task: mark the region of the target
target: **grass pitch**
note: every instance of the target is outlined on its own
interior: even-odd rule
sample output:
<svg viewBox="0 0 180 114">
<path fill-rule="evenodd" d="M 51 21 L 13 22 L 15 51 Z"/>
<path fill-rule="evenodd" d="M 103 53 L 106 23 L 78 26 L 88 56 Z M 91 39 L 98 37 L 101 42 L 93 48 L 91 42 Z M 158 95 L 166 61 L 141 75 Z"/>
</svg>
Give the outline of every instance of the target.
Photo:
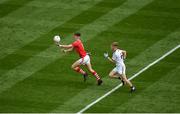
<svg viewBox="0 0 180 114">
<path fill-rule="evenodd" d="M 108 73 L 114 66 L 110 64 L 103 57 L 103 53 L 110 50 L 110 44 L 114 41 L 118 41 L 123 49 L 127 50 L 128 56 L 126 61 L 127 67 L 127 73 L 129 77 L 136 73 L 144 67 L 158 58 L 171 49 L 180 44 L 180 0 L 87 0 L 55 0 L 51 1 L 47 0 L 2 0 L 0 3 L 0 90 L 0 112 L 77 112 L 107 92 L 120 83 L 118 80 L 112 80 L 108 78 Z M 87 112 L 180 112 L 180 95 L 179 91 L 180 85 L 179 77 L 180 73 L 180 51 L 178 50 L 136 78 L 133 82 L 137 87 L 137 92 L 134 94 L 129 94 L 126 87 L 121 88 L 117 91 L 90 108 Z M 92 61 L 94 68 L 103 77 L 104 83 L 101 87 L 96 87 L 94 77 L 90 76 L 87 83 L 83 83 L 82 76 L 77 74 L 70 69 L 71 64 L 79 57 L 74 53 L 67 55 L 63 54 L 53 44 L 52 37 L 57 34 L 61 34 L 63 43 L 70 43 L 74 40 L 70 37 L 74 31 L 79 31 L 83 34 L 82 39 L 87 50 L 92 53 Z"/>
</svg>

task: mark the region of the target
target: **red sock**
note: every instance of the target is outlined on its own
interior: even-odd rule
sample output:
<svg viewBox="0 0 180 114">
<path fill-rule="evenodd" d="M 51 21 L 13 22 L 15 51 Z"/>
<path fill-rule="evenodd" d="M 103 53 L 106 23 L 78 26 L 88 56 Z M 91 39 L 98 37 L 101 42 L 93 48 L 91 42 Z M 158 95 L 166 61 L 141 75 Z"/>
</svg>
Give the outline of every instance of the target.
<svg viewBox="0 0 180 114">
<path fill-rule="evenodd" d="M 77 72 L 83 74 L 85 74 L 85 72 L 79 67 L 78 67 L 74 70 Z"/>
<path fill-rule="evenodd" d="M 98 73 L 94 71 L 94 72 L 91 73 L 96 77 L 96 80 L 100 80 L 100 78 L 98 74 L 96 74 Z"/>
</svg>

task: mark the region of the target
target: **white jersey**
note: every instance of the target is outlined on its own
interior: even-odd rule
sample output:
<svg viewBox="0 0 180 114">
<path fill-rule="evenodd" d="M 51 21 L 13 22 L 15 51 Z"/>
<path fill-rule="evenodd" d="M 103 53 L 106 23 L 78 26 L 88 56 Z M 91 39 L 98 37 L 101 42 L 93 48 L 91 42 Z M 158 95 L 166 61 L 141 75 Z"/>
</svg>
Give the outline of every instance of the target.
<svg viewBox="0 0 180 114">
<path fill-rule="evenodd" d="M 116 62 L 116 66 L 120 66 L 124 65 L 124 57 L 122 51 L 123 50 L 117 49 L 113 54 L 113 55 L 112 59 Z"/>
</svg>

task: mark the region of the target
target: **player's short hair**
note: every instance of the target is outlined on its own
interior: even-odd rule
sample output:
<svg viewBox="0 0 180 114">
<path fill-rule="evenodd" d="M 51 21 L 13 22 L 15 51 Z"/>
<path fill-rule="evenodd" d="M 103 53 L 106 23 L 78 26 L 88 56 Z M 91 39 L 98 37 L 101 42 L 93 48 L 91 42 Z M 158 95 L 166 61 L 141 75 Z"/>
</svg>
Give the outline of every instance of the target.
<svg viewBox="0 0 180 114">
<path fill-rule="evenodd" d="M 118 47 L 119 45 L 119 43 L 118 42 L 114 42 L 113 41 L 112 46 Z"/>
<path fill-rule="evenodd" d="M 77 33 L 79 32 L 73 34 L 76 36 L 79 36 L 80 38 L 81 34 L 82 33 Z"/>
</svg>

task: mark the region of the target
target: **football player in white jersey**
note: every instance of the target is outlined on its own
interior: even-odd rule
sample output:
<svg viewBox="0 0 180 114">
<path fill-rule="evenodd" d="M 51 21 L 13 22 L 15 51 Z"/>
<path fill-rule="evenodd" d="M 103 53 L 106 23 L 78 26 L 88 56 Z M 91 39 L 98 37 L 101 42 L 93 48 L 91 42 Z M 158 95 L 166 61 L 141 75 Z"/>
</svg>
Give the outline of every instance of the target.
<svg viewBox="0 0 180 114">
<path fill-rule="evenodd" d="M 124 63 L 124 59 L 126 58 L 126 51 L 124 50 L 119 49 L 118 46 L 118 42 L 114 42 L 111 44 L 111 48 L 113 52 L 113 55 L 111 59 L 108 54 L 109 53 L 104 53 L 104 57 L 106 58 L 113 63 L 117 64 L 116 65 L 116 66 L 109 74 L 110 78 L 113 78 L 120 79 L 122 82 L 124 86 L 126 84 L 130 86 L 131 90 L 131 92 L 134 92 L 136 88 L 132 84 L 127 78 L 126 75 L 126 67 Z"/>
</svg>

